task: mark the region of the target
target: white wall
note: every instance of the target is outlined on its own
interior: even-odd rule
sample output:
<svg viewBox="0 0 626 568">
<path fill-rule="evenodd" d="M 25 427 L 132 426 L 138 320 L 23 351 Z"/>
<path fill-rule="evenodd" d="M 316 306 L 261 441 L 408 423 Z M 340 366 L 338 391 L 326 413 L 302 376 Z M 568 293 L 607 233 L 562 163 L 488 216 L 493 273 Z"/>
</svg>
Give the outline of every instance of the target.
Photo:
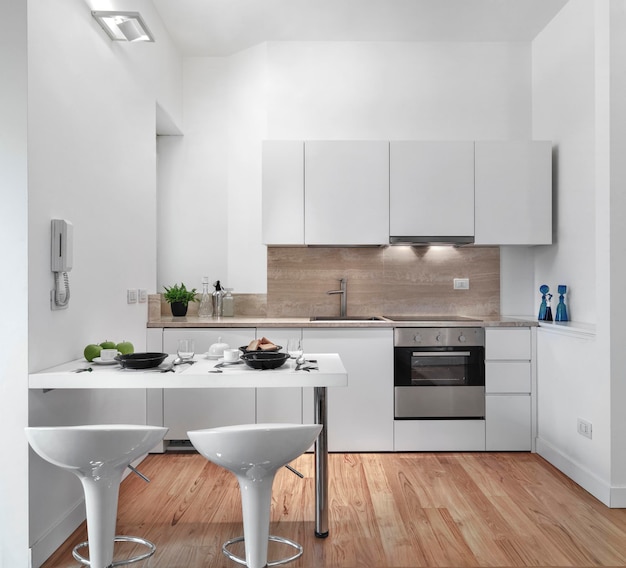
<svg viewBox="0 0 626 568">
<path fill-rule="evenodd" d="M 126 304 L 127 288 L 145 288 L 150 293 L 156 291 L 156 104 L 172 119 L 181 116 L 181 62 L 148 1 L 137 3 L 157 39 L 157 43 L 135 44 L 112 42 L 91 16 L 91 6 L 83 0 L 67 0 L 58 4 L 42 0 L 28 1 L 28 121 L 29 349 L 29 371 L 34 371 L 82 356 L 84 346 L 90 342 L 130 340 L 138 351 L 145 349 L 147 304 Z M 30 542 L 33 549 L 33 565 L 37 567 L 80 521 L 82 491 L 76 478 L 48 465 L 31 452 L 30 467 Z M 28 424 L 34 425 L 145 421 L 145 392 L 133 391 L 30 393 Z M 66 218 L 74 224 L 74 266 L 70 273 L 71 299 L 67 310 L 51 311 L 48 296 L 54 281 L 50 269 L 50 218 Z M 40 499 L 42 487 L 53 497 Z"/>
<path fill-rule="evenodd" d="M 529 138 L 531 129 L 530 44 L 518 43 L 292 42 L 268 42 L 225 59 L 228 76 L 215 60 L 187 60 L 185 66 L 185 142 L 167 141 L 168 152 L 162 143 L 159 160 L 168 163 L 166 181 L 159 188 L 170 202 L 179 194 L 206 214 L 205 234 L 212 237 L 223 224 L 222 198 L 211 181 L 218 180 L 219 190 L 229 194 L 227 238 L 211 240 L 191 226 L 174 228 L 171 220 L 182 214 L 178 210 L 170 216 L 169 242 L 159 246 L 159 287 L 185 279 L 187 284 L 198 286 L 204 273 L 221 278 L 238 292 L 259 293 L 266 292 L 266 255 L 260 244 L 261 139 L 451 139 L 455 140 Z M 193 246 L 202 263 L 182 263 L 180 249 L 184 246 Z M 187 131 L 199 120 L 208 127 L 193 130 L 193 145 Z M 230 102 L 223 123 L 216 119 L 224 110 L 224 96 Z M 208 149 L 192 155 L 191 147 Z M 229 165 L 225 176 L 223 160 L 225 155 Z M 202 95 L 189 93 L 201 87 Z M 209 148 L 220 148 L 218 152 L 208 153 Z"/>
<path fill-rule="evenodd" d="M 626 205 L 623 188 L 626 183 L 626 168 L 623 157 L 626 146 L 626 16 L 623 2 L 615 0 L 571 0 L 533 43 L 533 136 L 553 139 L 557 147 L 556 192 L 556 245 L 535 250 L 535 287 L 544 281 L 552 286 L 568 283 L 570 319 L 594 324 L 595 332 L 587 336 L 540 329 L 538 336 L 538 451 L 602 501 L 613 506 L 626 507 L 626 452 L 624 441 L 626 418 L 623 411 L 626 366 L 622 353 L 626 335 L 623 324 L 626 308 L 623 283 L 626 276 L 626 238 L 625 229 Z M 592 440 L 576 434 L 576 422 L 580 417 L 594 424 Z"/>
<path fill-rule="evenodd" d="M 540 299 L 538 289 L 541 284 L 548 284 L 556 297 L 557 284 L 568 285 L 567 303 L 570 319 L 596 324 L 596 271 L 591 268 L 596 266 L 595 175 L 594 155 L 595 149 L 595 83 L 593 3 L 577 0 L 571 0 L 533 43 L 533 138 L 554 140 L 554 245 L 535 249 L 535 292 L 537 307 Z"/>
<path fill-rule="evenodd" d="M 3 299 L 3 316 L 0 323 L 0 427 L 6 439 L 13 441 L 10 456 L 6 456 L 0 471 L 0 567 L 21 568 L 28 566 L 28 450 L 24 440 L 23 429 L 27 421 L 28 325 L 28 296 L 27 217 L 28 213 L 27 174 L 27 15 L 25 2 L 12 2 L 5 5 L 0 20 L 0 76 L 2 80 L 0 112 L 0 191 L 2 202 L 0 209 L 0 235 L 5 245 L 3 251 L 4 261 L 0 286 L 0 294 Z"/>
<path fill-rule="evenodd" d="M 189 288 L 200 288 L 203 276 L 209 276 L 212 282 L 218 278 L 225 278 L 227 268 L 228 196 L 228 155 L 226 141 L 228 125 L 228 68 L 226 60 L 211 58 L 187 58 L 183 65 L 184 89 L 183 105 L 184 111 L 183 136 L 158 136 L 158 226 L 157 249 L 158 253 L 157 292 L 163 292 L 163 287 L 182 282 Z"/>
<path fill-rule="evenodd" d="M 605 239 L 599 236 L 603 251 L 610 251 L 609 263 L 610 311 L 598 318 L 601 323 L 610 322 L 611 430 L 611 477 L 613 490 L 612 503 L 626 508 L 626 415 L 623 402 L 626 398 L 626 362 L 623 355 L 626 342 L 626 330 L 624 323 L 626 316 L 626 299 L 624 295 L 624 283 L 626 279 L 626 184 L 626 98 L 626 3 L 616 0 L 604 0 L 596 11 L 596 33 L 603 36 L 603 45 L 608 44 L 608 53 L 604 60 L 610 62 L 601 68 L 604 84 L 609 88 L 610 110 L 608 120 L 602 122 L 603 131 L 610 144 L 610 178 L 608 207 L 598 207 L 599 218 L 598 225 L 608 218 L 610 230 Z M 598 302 L 601 307 L 606 288 L 598 283 Z M 601 51 L 597 45 L 596 52 Z"/>
</svg>

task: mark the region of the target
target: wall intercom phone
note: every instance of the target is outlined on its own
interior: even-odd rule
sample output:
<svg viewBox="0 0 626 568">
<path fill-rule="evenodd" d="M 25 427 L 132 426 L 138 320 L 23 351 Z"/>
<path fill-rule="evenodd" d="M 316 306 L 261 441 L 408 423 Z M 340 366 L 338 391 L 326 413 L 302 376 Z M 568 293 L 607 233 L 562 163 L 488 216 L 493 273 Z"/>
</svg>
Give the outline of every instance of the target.
<svg viewBox="0 0 626 568">
<path fill-rule="evenodd" d="M 60 219 L 53 219 L 51 222 L 51 269 L 55 276 L 55 289 L 51 291 L 51 310 L 65 309 L 69 303 L 70 295 L 68 272 L 71 271 L 73 263 L 73 225 L 68 221 Z"/>
</svg>

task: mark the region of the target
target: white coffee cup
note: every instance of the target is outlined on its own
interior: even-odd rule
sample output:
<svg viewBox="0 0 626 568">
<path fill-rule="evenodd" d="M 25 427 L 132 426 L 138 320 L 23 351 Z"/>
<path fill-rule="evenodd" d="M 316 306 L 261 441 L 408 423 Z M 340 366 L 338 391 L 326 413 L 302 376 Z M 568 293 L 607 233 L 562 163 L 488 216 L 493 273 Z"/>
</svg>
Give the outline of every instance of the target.
<svg viewBox="0 0 626 568">
<path fill-rule="evenodd" d="M 224 361 L 227 362 L 234 362 L 239 360 L 240 353 L 239 349 L 225 349 L 223 353 Z"/>
<path fill-rule="evenodd" d="M 102 349 L 100 353 L 100 357 L 101 361 L 112 361 L 118 354 L 118 353 L 117 349 Z"/>
</svg>

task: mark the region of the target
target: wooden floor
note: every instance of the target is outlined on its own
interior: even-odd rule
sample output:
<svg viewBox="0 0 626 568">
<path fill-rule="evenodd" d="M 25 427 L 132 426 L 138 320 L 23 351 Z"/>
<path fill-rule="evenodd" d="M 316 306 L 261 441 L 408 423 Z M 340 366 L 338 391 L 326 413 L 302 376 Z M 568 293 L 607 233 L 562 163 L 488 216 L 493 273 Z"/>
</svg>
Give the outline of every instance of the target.
<svg viewBox="0 0 626 568">
<path fill-rule="evenodd" d="M 330 454 L 330 535 L 326 540 L 314 537 L 314 498 L 313 455 L 303 455 L 292 464 L 306 476 L 302 480 L 283 467 L 274 482 L 271 532 L 301 542 L 305 554 L 287 567 L 329 567 L 594 566 L 626 566 L 626 510 L 607 508 L 534 453 L 412 453 L 408 454 Z M 235 477 L 196 454 L 150 455 L 138 468 L 153 480 L 148 484 L 132 474 L 122 483 L 117 533 L 143 536 L 158 544 L 154 557 L 131 566 L 170 568 L 210 568 L 238 566 L 221 555 L 221 543 L 242 533 L 239 489 Z M 45 563 L 44 568 L 74 568 L 80 565 L 71 557 L 71 547 L 87 538 L 84 525 Z M 270 561 L 285 552 L 270 545 Z"/>
</svg>

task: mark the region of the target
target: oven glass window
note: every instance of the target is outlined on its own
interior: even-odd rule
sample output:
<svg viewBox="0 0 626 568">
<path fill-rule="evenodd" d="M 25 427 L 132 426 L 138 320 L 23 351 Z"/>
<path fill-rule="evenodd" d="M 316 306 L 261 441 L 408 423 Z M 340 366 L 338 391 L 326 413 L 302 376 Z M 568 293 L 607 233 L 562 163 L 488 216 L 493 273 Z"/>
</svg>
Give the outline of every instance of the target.
<svg viewBox="0 0 626 568">
<path fill-rule="evenodd" d="M 469 354 L 459 355 L 460 354 L 446 353 L 428 354 L 416 352 L 412 354 L 411 361 L 411 386 L 418 386 L 430 385 L 437 386 L 460 386 L 469 384 L 468 380 L 469 362 Z"/>
</svg>

